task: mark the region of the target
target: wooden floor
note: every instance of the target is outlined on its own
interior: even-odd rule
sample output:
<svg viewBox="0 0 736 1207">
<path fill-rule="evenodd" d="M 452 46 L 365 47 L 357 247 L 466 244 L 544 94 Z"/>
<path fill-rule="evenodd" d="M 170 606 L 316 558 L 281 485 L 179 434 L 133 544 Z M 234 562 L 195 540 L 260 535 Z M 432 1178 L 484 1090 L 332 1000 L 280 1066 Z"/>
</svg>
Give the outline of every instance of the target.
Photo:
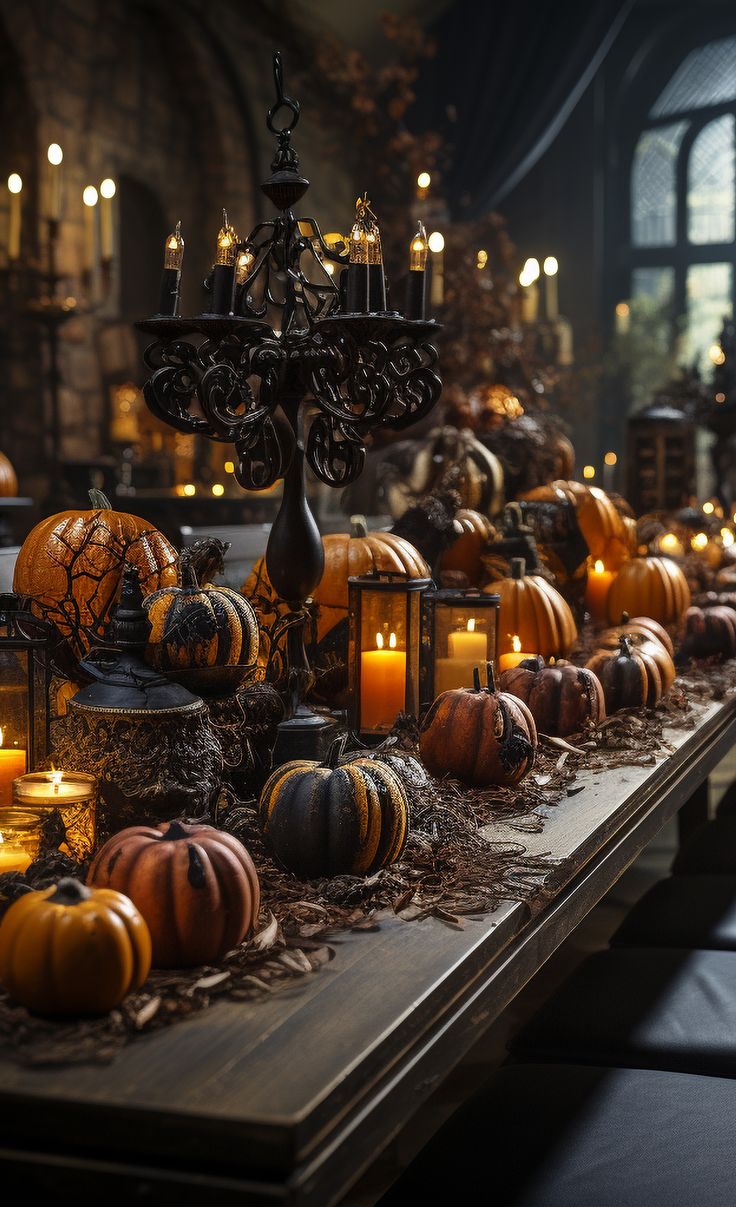
<svg viewBox="0 0 736 1207">
<path fill-rule="evenodd" d="M 372 1207 L 464 1101 L 485 1083 L 505 1058 L 507 1041 L 541 1006 L 588 955 L 604 948 L 626 914 L 654 883 L 668 874 L 678 843 L 677 820 L 673 819 L 658 835 L 600 903 L 587 917 L 511 1004 L 497 1022 L 467 1054 L 451 1075 L 415 1115 L 404 1130 L 385 1151 L 377 1162 L 342 1201 L 341 1207 Z M 713 814 L 722 795 L 736 779 L 736 751 L 735 747 L 710 776 L 710 810 Z"/>
</svg>

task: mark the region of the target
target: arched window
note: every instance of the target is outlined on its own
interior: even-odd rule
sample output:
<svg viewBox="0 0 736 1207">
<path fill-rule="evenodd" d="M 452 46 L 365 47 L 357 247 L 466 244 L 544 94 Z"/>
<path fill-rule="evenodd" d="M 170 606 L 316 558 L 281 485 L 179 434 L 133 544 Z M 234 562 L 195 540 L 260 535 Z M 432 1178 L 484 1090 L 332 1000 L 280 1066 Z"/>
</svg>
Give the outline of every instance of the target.
<svg viewBox="0 0 736 1207">
<path fill-rule="evenodd" d="M 708 350 L 719 334 L 723 317 L 734 312 L 736 281 L 736 204 L 735 200 L 736 130 L 736 36 L 715 40 L 689 53 L 651 108 L 635 148 L 631 173 L 632 299 L 646 299 L 666 313 L 679 337 L 678 360 L 708 368 Z"/>
</svg>

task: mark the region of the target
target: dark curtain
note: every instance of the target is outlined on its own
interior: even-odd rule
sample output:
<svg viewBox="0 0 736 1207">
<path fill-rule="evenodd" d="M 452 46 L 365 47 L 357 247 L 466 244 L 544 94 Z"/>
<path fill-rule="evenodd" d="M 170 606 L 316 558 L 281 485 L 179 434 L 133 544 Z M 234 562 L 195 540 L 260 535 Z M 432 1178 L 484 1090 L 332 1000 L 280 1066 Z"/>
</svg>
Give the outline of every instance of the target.
<svg viewBox="0 0 736 1207">
<path fill-rule="evenodd" d="M 453 146 L 453 159 L 444 190 L 455 216 L 474 218 L 498 206 L 530 170 L 553 141 L 604 60 L 635 0 L 500 0 L 460 0 L 448 8 L 432 30 L 437 42 L 437 53 L 424 70 L 418 92 L 423 126 L 444 130 Z"/>
</svg>

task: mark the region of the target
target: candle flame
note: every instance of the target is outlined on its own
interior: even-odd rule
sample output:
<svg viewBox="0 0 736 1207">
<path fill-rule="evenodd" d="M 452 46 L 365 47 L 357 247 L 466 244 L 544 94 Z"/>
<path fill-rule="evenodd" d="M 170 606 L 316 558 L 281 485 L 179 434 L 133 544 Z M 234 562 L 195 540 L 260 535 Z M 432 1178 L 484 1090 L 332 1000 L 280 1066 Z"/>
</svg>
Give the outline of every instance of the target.
<svg viewBox="0 0 736 1207">
<path fill-rule="evenodd" d="M 376 634 L 376 648 L 380 650 L 384 648 L 384 642 L 382 634 L 378 631 Z"/>
<path fill-rule="evenodd" d="M 467 632 L 474 632 L 475 630 L 476 621 L 475 618 L 470 618 L 467 623 Z"/>
<path fill-rule="evenodd" d="M 63 771 L 53 770 L 51 773 L 51 782 L 53 785 L 54 793 L 58 794 L 60 785 L 63 777 Z"/>
<path fill-rule="evenodd" d="M 599 575 L 604 573 L 605 568 L 602 560 L 596 560 L 594 566 L 594 572 Z"/>
<path fill-rule="evenodd" d="M 518 653 L 521 652 L 521 640 L 519 636 L 515 635 L 512 638 L 512 648 L 514 653 Z"/>
<path fill-rule="evenodd" d="M 391 649 L 395 649 L 397 645 L 396 633 L 391 632 L 389 638 L 389 646 Z"/>
</svg>

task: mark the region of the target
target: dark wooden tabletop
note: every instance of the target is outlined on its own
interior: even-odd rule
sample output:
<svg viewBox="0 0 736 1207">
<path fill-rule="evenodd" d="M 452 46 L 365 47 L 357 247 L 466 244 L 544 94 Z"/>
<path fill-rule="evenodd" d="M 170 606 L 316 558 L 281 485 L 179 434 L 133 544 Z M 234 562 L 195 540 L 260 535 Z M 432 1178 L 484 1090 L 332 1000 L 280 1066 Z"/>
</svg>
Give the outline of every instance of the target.
<svg viewBox="0 0 736 1207">
<path fill-rule="evenodd" d="M 458 930 L 431 919 L 415 923 L 382 917 L 378 932 L 346 934 L 338 940 L 336 958 L 312 977 L 264 1002 L 220 1003 L 189 1021 L 140 1039 L 122 1052 L 110 1066 L 28 1069 L 0 1055 L 0 1180 L 30 1177 L 58 1194 L 62 1186 L 98 1188 L 105 1179 L 134 1201 L 189 1203 L 206 1188 L 210 1202 L 328 1204 L 335 1203 L 535 972 L 670 817 L 687 803 L 736 738 L 736 700 L 709 707 L 694 731 L 668 734 L 677 751 L 653 766 L 583 774 L 584 789 L 550 810 L 542 834 L 523 836 L 526 847 L 560 860 L 533 905 L 508 904 Z M 492 827 L 493 838 L 518 840 L 518 834 Z"/>
</svg>

